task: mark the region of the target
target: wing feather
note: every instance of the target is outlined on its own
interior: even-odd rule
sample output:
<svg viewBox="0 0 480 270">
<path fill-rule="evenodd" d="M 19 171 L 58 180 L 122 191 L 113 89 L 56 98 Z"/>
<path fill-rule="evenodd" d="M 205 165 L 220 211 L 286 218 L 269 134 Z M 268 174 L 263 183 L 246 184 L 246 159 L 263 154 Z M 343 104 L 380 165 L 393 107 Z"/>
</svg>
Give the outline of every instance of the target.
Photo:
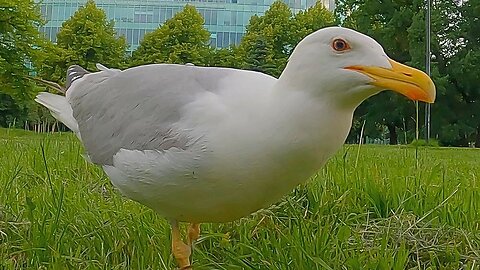
<svg viewBox="0 0 480 270">
<path fill-rule="evenodd" d="M 185 150 L 192 141 L 199 138 L 192 138 L 184 131 L 176 129 L 175 125 L 182 117 L 183 108 L 193 101 L 201 94 L 207 92 L 215 93 L 221 90 L 221 81 L 233 75 L 240 73 L 244 75 L 251 72 L 222 68 L 205 68 L 192 66 L 158 64 L 136 67 L 122 71 L 105 69 L 99 72 L 86 74 L 80 79 L 76 80 L 67 92 L 67 97 L 73 109 L 73 116 L 77 120 L 84 145 L 93 163 L 104 165 L 113 165 L 113 157 L 120 149 L 133 150 L 156 150 L 163 151 L 173 147 Z"/>
</svg>

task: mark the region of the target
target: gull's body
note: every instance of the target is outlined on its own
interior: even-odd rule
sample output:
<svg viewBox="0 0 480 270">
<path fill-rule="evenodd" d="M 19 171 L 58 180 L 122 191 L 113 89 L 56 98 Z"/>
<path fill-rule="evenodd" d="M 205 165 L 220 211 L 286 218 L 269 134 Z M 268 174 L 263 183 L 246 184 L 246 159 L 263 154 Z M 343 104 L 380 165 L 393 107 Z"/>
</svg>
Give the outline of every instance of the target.
<svg viewBox="0 0 480 270">
<path fill-rule="evenodd" d="M 389 87 L 415 99 L 434 101 L 433 83 L 403 66 L 388 59 L 380 45 L 370 38 L 349 29 L 335 27 L 321 30 L 304 39 L 294 51 L 285 70 L 279 79 L 261 73 L 231 69 L 160 64 L 137 67 L 123 71 L 104 68 L 99 72 L 85 74 L 78 66 L 70 70 L 68 81 L 69 87 L 65 98 L 46 93 L 39 94 L 37 101 L 48 107 L 56 117 L 72 129 L 81 139 L 92 162 L 101 165 L 115 186 L 126 196 L 152 208 L 175 224 L 179 221 L 195 223 L 232 221 L 270 205 L 315 173 L 344 142 L 350 128 L 354 110 L 363 100 L 385 88 Z M 342 40 L 347 48 L 334 43 Z M 422 81 L 413 85 L 408 80 Z M 408 92 L 399 86 L 411 87 Z"/>
<path fill-rule="evenodd" d="M 344 141 L 350 127 L 352 112 L 343 111 L 328 102 L 319 106 L 315 99 L 304 92 L 278 88 L 278 80 L 269 76 L 253 72 L 226 69 L 173 65 L 149 65 L 122 71 L 103 71 L 85 75 L 82 81 L 74 82 L 67 93 L 67 99 L 73 106 L 73 116 L 78 121 L 81 138 L 92 161 L 102 166 L 114 185 L 125 195 L 154 209 L 169 219 L 188 222 L 210 222 L 231 221 L 247 215 L 276 201 L 319 169 Z M 159 86 L 159 82 L 166 83 L 170 89 Z M 245 87 L 244 81 L 251 83 L 249 87 Z M 141 75 L 151 80 L 141 80 Z M 175 74 L 183 74 L 181 79 Z"/>
</svg>

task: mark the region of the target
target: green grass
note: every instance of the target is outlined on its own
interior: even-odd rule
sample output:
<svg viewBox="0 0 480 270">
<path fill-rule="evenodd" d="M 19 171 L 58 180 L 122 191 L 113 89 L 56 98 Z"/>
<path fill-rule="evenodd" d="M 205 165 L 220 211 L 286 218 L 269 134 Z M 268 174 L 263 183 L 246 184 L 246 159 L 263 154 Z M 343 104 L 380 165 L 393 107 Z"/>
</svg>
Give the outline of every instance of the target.
<svg viewBox="0 0 480 270">
<path fill-rule="evenodd" d="M 234 223 L 202 225 L 202 233 L 193 255 L 195 269 L 480 269 L 480 151 L 473 149 L 419 148 L 417 153 L 414 147 L 363 146 L 358 152 L 358 146 L 351 145 L 344 148 L 314 177 L 306 184 L 298 188 L 276 205 Z M 149 209 L 122 197 L 113 187 L 100 169 L 84 161 L 81 147 L 74 136 L 68 133 L 44 135 L 5 129 L 0 131 L 0 269 L 172 269 L 176 266 L 170 252 L 170 231 L 168 223 Z"/>
</svg>

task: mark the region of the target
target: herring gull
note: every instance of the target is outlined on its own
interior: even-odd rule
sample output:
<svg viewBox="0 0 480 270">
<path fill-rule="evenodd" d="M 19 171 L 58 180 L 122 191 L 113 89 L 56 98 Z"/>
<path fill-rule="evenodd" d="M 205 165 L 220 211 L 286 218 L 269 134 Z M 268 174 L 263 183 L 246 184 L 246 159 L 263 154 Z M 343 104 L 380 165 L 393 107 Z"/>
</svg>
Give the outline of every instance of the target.
<svg viewBox="0 0 480 270">
<path fill-rule="evenodd" d="M 100 71 L 91 73 L 78 66 L 73 66 L 68 69 L 66 97 L 42 92 L 35 100 L 48 108 L 56 118 L 75 132 L 85 146 L 89 159 L 103 168 L 113 184 L 122 194 L 151 208 L 170 221 L 172 228 L 172 251 L 181 269 L 190 268 L 191 243 L 199 236 L 199 223 L 232 221 L 269 206 L 318 171 L 343 144 L 351 127 L 354 109 L 365 99 L 386 89 L 398 92 L 414 100 L 432 102 L 435 98 L 435 87 L 431 79 L 423 72 L 396 62 L 388 58 L 382 47 L 372 38 L 347 28 L 329 27 L 317 31 L 304 38 L 295 48 L 284 71 L 278 79 L 262 73 L 237 69 L 168 64 L 154 64 L 135 67 L 124 70 L 111 69 L 98 65 Z M 190 222 L 188 243 L 182 241 L 178 222 Z"/>
</svg>

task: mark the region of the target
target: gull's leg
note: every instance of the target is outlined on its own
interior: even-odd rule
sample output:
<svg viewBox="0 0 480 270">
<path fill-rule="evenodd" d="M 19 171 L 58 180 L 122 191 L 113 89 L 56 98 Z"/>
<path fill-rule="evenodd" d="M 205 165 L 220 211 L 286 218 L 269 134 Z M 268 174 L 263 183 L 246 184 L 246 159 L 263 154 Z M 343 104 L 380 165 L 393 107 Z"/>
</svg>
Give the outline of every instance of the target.
<svg viewBox="0 0 480 270">
<path fill-rule="evenodd" d="M 192 246 L 193 242 L 194 242 L 199 238 L 200 232 L 200 224 L 198 223 L 191 223 L 189 226 L 188 233 L 188 237 L 189 245 Z"/>
<path fill-rule="evenodd" d="M 191 247 L 183 242 L 177 221 L 173 221 L 171 222 L 172 232 L 172 252 L 176 260 L 178 265 L 180 268 L 180 270 L 183 270 L 192 269 L 189 258 L 191 254 Z"/>
</svg>

